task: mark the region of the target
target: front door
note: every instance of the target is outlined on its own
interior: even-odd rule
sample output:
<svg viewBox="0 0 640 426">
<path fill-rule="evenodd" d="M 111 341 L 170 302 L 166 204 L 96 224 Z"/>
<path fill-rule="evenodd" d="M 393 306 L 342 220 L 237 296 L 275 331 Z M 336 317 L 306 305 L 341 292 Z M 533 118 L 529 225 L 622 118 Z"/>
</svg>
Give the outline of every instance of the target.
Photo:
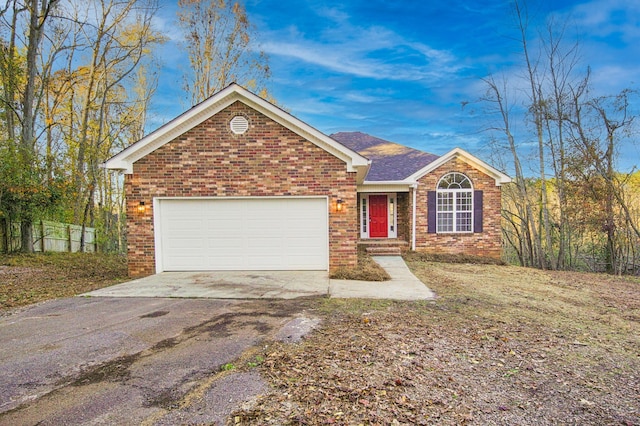
<svg viewBox="0 0 640 426">
<path fill-rule="evenodd" d="M 370 238 L 386 238 L 388 235 L 388 224 L 387 201 L 387 195 L 369 195 L 369 217 L 370 225 L 369 234 Z"/>
</svg>

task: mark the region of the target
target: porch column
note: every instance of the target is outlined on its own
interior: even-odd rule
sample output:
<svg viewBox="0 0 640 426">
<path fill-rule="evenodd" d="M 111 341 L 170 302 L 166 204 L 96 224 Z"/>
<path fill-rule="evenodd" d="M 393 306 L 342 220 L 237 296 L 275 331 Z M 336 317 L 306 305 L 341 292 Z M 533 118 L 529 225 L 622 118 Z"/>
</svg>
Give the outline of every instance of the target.
<svg viewBox="0 0 640 426">
<path fill-rule="evenodd" d="M 417 215 L 416 211 L 417 189 L 418 183 L 416 183 L 411 185 L 412 191 L 412 216 L 411 239 L 411 250 L 415 252 L 416 246 L 416 215 Z"/>
</svg>

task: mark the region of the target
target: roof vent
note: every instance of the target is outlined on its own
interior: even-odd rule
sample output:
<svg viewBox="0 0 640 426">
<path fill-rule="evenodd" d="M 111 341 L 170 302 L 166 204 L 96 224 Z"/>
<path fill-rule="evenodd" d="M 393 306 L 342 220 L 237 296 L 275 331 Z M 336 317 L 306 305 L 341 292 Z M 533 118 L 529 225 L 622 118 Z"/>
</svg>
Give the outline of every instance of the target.
<svg viewBox="0 0 640 426">
<path fill-rule="evenodd" d="M 243 134 L 247 131 L 249 127 L 249 123 L 246 117 L 240 115 L 236 115 L 238 116 L 233 117 L 230 123 L 230 128 L 233 133 L 237 135 Z"/>
</svg>

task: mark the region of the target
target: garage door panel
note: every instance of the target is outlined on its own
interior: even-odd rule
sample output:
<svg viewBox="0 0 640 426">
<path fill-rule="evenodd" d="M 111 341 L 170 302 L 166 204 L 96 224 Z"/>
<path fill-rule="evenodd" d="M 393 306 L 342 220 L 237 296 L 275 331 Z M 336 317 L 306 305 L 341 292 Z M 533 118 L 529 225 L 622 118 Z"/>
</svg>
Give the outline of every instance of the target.
<svg viewBox="0 0 640 426">
<path fill-rule="evenodd" d="M 211 266 L 210 270 L 240 270 L 244 269 L 245 263 L 243 257 L 225 256 L 220 256 L 218 257 L 212 257 L 208 258 L 207 264 Z"/>
<path fill-rule="evenodd" d="M 304 239 L 289 239 L 286 249 L 288 254 L 293 256 L 297 255 L 298 250 L 305 253 L 312 250 L 321 249 L 316 245 L 311 244 Z"/>
<path fill-rule="evenodd" d="M 238 252 L 242 251 L 245 247 L 244 241 L 238 239 L 231 236 L 223 236 L 220 238 L 209 237 L 207 240 L 207 247 L 212 250 L 219 250 L 223 251 L 227 250 L 230 252 Z"/>
<path fill-rule="evenodd" d="M 173 270 L 178 267 L 183 268 L 179 270 L 198 270 L 197 268 L 203 263 L 204 259 L 203 257 L 195 256 L 184 256 L 182 257 L 173 257 L 170 261 L 166 266 L 166 270 Z"/>
<path fill-rule="evenodd" d="M 172 226 L 177 232 L 182 230 L 186 231 L 190 231 L 201 230 L 205 228 L 205 222 L 201 220 L 191 219 L 184 217 L 177 217 L 172 220 Z"/>
<path fill-rule="evenodd" d="M 159 251 L 162 258 L 162 269 L 167 271 L 208 270 L 291 270 L 301 269 L 326 270 L 328 266 L 328 247 L 327 202 L 325 198 L 304 198 L 288 197 L 284 198 L 210 199 L 175 199 L 159 200 L 158 219 L 160 224 Z"/>
<path fill-rule="evenodd" d="M 236 229 L 242 225 L 242 221 L 236 222 L 229 221 L 222 223 L 218 223 L 216 228 L 213 223 L 208 223 L 202 231 L 204 235 L 205 233 L 211 240 L 220 240 L 231 241 L 237 239 L 238 231 Z"/>
<path fill-rule="evenodd" d="M 202 250 L 206 248 L 206 242 L 201 239 L 172 239 L 167 241 L 176 251 L 176 255 L 180 256 L 181 254 L 177 251 L 189 251 L 188 255 L 191 256 L 195 253 L 198 254 L 198 250 Z M 186 253 L 182 255 L 187 255 Z"/>
</svg>

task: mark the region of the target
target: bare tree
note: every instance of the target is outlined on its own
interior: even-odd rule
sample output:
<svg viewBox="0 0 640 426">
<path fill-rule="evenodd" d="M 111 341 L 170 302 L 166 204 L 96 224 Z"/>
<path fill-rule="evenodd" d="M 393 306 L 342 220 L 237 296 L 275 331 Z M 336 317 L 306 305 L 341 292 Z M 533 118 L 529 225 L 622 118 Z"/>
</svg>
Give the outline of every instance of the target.
<svg viewBox="0 0 640 426">
<path fill-rule="evenodd" d="M 93 7 L 88 11 L 81 5 L 68 11 L 69 21 L 75 23 L 75 43 L 90 53 L 88 62 L 78 66 L 77 59 L 69 62 L 66 74 L 68 87 L 66 104 L 69 108 L 64 114 L 71 118 L 64 131 L 66 139 L 71 142 L 68 147 L 69 159 L 73 161 L 73 185 L 74 193 L 73 214 L 74 222 L 93 227 L 95 216 L 96 192 L 105 188 L 101 178 L 100 164 L 111 155 L 114 145 L 124 134 L 128 138 L 129 127 L 134 126 L 133 134 L 139 136 L 147 113 L 139 108 L 148 106 L 148 96 L 144 94 L 145 99 L 138 98 L 140 92 L 133 89 L 131 97 L 125 87 L 132 85 L 139 76 L 137 72 L 143 65 L 155 45 L 164 42 L 164 37 L 152 28 L 152 20 L 157 10 L 157 3 L 153 0 L 100 0 L 92 3 Z"/>
<path fill-rule="evenodd" d="M 264 85 L 270 74 L 268 59 L 264 52 L 258 50 L 253 37 L 254 29 L 250 23 L 245 9 L 238 1 L 218 0 L 179 0 L 178 22 L 185 34 L 185 46 L 189 54 L 190 69 L 184 74 L 184 88 L 190 99 L 192 105 L 199 103 L 232 82 L 244 85 L 266 97 L 267 93 Z"/>
<path fill-rule="evenodd" d="M 532 61 L 528 41 L 528 25 L 526 12 L 519 1 L 515 0 L 513 4 L 520 36 L 521 47 L 525 62 L 527 74 L 526 78 L 530 87 L 530 104 L 529 108 L 534 124 L 538 147 L 538 162 L 540 181 L 540 211 L 542 218 L 539 225 L 539 230 L 532 229 L 532 236 L 536 254 L 535 259 L 536 265 L 541 268 L 547 268 L 546 254 L 543 248 L 542 241 L 543 235 L 546 240 L 546 251 L 551 250 L 552 243 L 551 238 L 548 204 L 547 180 L 545 170 L 545 157 L 543 123 L 544 111 L 542 88 L 541 80 L 544 79 L 544 74 L 539 70 L 537 61 Z"/>
<path fill-rule="evenodd" d="M 574 104 L 575 114 L 571 121 L 573 133 L 572 142 L 590 168 L 584 168 L 584 176 L 590 169 L 603 184 L 603 191 L 593 191 L 593 196 L 601 201 L 603 210 L 599 212 L 601 230 L 606 234 L 606 243 L 604 253 L 605 270 L 610 273 L 621 272 L 625 269 L 627 261 L 619 254 L 631 248 L 621 247 L 620 234 L 626 234 L 630 231 L 636 240 L 640 240 L 640 230 L 638 220 L 632 213 L 626 197 L 627 181 L 632 175 L 617 172 L 616 165 L 621 133 L 630 131 L 636 117 L 629 112 L 629 98 L 637 93 L 627 89 L 615 96 L 604 96 L 591 99 L 583 103 L 579 102 L 580 96 L 587 88 L 582 85 L 575 88 Z"/>
<path fill-rule="evenodd" d="M 517 245 L 511 240 L 513 246 L 517 248 L 522 266 L 542 266 L 539 261 L 540 255 L 538 245 L 534 243 L 538 238 L 534 220 L 527 183 L 523 172 L 518 149 L 514 135 L 511 128 L 512 124 L 511 110 L 512 106 L 508 99 L 508 83 L 504 79 L 500 86 L 492 76 L 484 80 L 488 87 L 486 101 L 494 104 L 493 113 L 498 114 L 500 124 L 493 128 L 503 133 L 507 141 L 507 149 L 512 159 L 515 172 L 514 183 L 517 189 L 514 195 L 519 195 L 512 199 L 512 203 L 503 211 L 503 215 L 513 227 L 518 237 Z"/>
<path fill-rule="evenodd" d="M 545 268 L 575 268 L 585 256 L 581 249 L 591 246 L 591 259 L 602 254 L 606 271 L 619 273 L 629 268 L 629 259 L 634 259 L 640 248 L 639 222 L 630 206 L 629 181 L 631 174 L 617 171 L 617 153 L 622 143 L 631 133 L 635 117 L 629 107 L 629 99 L 637 93 L 626 89 L 616 96 L 591 97 L 589 90 L 589 69 L 580 70 L 579 43 L 566 43 L 565 27 L 552 20 L 548 21 L 544 32 L 539 33 L 535 43 L 531 42 L 528 18 L 522 1 L 516 0 L 514 6 L 518 43 L 523 54 L 522 66 L 526 98 L 522 103 L 508 102 L 508 94 L 518 91 L 521 81 L 504 81 L 499 85 L 494 78 L 484 79 L 488 88 L 486 98 L 492 113 L 499 117 L 500 125 L 491 127 L 501 134 L 504 150 L 515 171 L 514 188 L 505 188 L 503 218 L 505 239 L 517 254 L 521 264 Z M 524 151 L 518 141 L 536 140 L 536 149 Z M 528 157 L 530 168 L 538 174 L 524 176 L 522 159 Z M 519 122 L 530 124 L 525 131 L 513 132 Z M 550 164 L 554 176 L 547 173 Z"/>
</svg>

